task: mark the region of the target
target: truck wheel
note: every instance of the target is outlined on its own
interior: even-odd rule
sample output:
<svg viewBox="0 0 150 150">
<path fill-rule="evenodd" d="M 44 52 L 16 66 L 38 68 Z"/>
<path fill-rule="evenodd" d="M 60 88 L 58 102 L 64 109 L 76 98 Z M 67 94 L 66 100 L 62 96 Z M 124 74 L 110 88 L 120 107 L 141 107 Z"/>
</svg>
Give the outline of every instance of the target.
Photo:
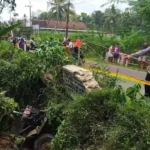
<svg viewBox="0 0 150 150">
<path fill-rule="evenodd" d="M 34 150 L 47 150 L 48 149 L 48 145 L 51 141 L 53 138 L 54 137 L 50 134 L 44 134 L 39 137 L 37 139 L 34 143 Z"/>
</svg>

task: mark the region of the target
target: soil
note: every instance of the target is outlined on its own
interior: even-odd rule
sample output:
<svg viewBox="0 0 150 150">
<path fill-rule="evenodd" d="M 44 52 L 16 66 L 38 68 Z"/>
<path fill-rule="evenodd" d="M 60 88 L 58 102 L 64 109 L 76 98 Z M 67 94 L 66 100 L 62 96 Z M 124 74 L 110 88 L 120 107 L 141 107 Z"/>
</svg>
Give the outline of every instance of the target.
<svg viewBox="0 0 150 150">
<path fill-rule="evenodd" d="M 13 145 L 13 141 L 11 137 L 8 135 L 1 134 L 0 137 L 0 150 L 7 150 L 9 146 L 10 147 Z"/>
</svg>

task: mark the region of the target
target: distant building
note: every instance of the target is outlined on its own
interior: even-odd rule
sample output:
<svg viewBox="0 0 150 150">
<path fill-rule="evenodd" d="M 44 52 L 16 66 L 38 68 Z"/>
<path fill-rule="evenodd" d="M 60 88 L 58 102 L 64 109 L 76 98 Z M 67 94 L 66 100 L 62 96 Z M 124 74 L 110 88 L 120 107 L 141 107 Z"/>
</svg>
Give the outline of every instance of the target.
<svg viewBox="0 0 150 150">
<path fill-rule="evenodd" d="M 46 20 L 32 20 L 32 25 L 39 25 L 40 29 L 43 30 L 41 29 L 46 30 L 52 30 L 65 31 L 66 29 L 66 22 L 64 21 Z M 86 31 L 87 29 L 87 27 L 85 23 L 81 22 L 69 22 L 69 27 L 68 25 L 69 31 Z"/>
</svg>

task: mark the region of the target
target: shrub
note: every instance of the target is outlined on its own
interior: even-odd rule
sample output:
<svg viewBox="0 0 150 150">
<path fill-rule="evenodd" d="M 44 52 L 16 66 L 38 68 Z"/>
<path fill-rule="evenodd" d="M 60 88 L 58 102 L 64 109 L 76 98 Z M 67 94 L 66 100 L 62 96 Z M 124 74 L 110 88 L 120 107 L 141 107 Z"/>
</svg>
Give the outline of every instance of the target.
<svg viewBox="0 0 150 150">
<path fill-rule="evenodd" d="M 5 96 L 5 92 L 0 92 L 0 132 L 2 132 L 7 131 L 10 125 L 9 122 L 10 124 L 9 119 L 9 117 L 8 117 L 13 110 L 18 106 L 16 102 L 12 99 L 8 97 Z"/>
<path fill-rule="evenodd" d="M 28 104 L 32 105 L 36 105 L 46 99 L 45 93 L 47 86 L 43 81 L 44 79 L 45 81 L 45 74 L 49 74 L 52 75 L 52 79 L 48 81 L 53 83 L 51 85 L 59 83 L 59 78 L 62 70 L 62 66 L 69 62 L 70 62 L 70 60 L 65 54 L 65 52 L 62 46 L 59 46 L 57 42 L 52 43 L 55 45 L 51 45 L 51 41 L 49 38 L 49 41 L 44 41 L 39 45 L 39 49 L 34 53 L 27 52 L 21 51 L 14 49 L 9 49 L 11 46 L 4 50 L 6 54 L 10 52 L 11 56 L 5 57 L 0 52 L 0 57 L 2 58 L 0 61 L 0 87 L 7 92 L 7 96 L 13 97 L 19 104 L 19 106 L 23 106 Z M 1 45 L 3 45 L 3 43 L 0 44 Z M 34 101 L 35 103 L 32 102 Z"/>
<path fill-rule="evenodd" d="M 139 99 L 136 99 L 137 93 L 133 97 L 129 91 L 139 93 L 139 85 L 129 89 L 127 93 L 122 91 L 120 87 L 113 89 L 106 89 L 99 91 L 97 91 L 80 96 L 75 97 L 74 101 L 66 108 L 65 112 L 66 116 L 64 120 L 60 126 L 56 135 L 50 147 L 55 150 L 70 150 L 74 149 L 81 150 L 79 149 L 98 150 L 121 150 L 119 149 L 126 150 L 134 150 L 132 149 L 140 150 L 144 150 L 150 147 L 149 139 L 150 127 L 150 116 L 149 112 L 150 106 L 141 96 Z"/>
<path fill-rule="evenodd" d="M 100 142 L 99 144 L 103 144 L 103 137 L 108 125 L 112 120 L 116 110 L 115 111 L 115 106 L 109 105 L 108 105 L 113 91 L 109 90 L 101 91 L 96 91 L 83 96 L 75 97 L 75 99 L 69 106 L 66 110 L 65 112 L 67 116 L 65 118 L 58 130 L 57 134 L 54 140 L 52 145 L 53 149 L 62 150 L 68 149 L 71 150 L 71 149 L 88 147 L 88 145 L 91 145 L 95 143 Z M 97 135 L 99 135 L 98 139 L 96 139 Z"/>
<path fill-rule="evenodd" d="M 14 56 L 24 50 L 18 49 L 13 47 L 13 45 L 5 41 L 1 41 L 0 44 L 0 59 L 9 60 L 7 61 L 12 61 L 14 58 Z"/>
</svg>

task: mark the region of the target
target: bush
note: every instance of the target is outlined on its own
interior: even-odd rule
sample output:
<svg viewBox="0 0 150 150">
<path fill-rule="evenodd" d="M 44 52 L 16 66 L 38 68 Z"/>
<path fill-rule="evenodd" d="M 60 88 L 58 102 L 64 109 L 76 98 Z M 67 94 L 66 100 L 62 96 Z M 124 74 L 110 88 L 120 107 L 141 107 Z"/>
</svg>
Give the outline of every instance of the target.
<svg viewBox="0 0 150 150">
<path fill-rule="evenodd" d="M 134 150 L 132 149 L 143 150 L 148 149 L 150 146 L 149 140 L 150 126 L 150 116 L 149 112 L 150 106 L 141 96 L 140 99 L 136 99 L 137 94 L 139 90 L 139 86 L 135 86 L 135 87 L 128 89 L 127 93 L 123 92 L 120 87 L 113 89 L 107 89 L 86 94 L 86 95 L 75 97 L 74 101 L 66 108 L 65 112 L 66 116 L 64 120 L 60 126 L 56 135 L 50 147 L 55 150 L 70 150 L 74 149 L 103 150 Z M 133 98 L 130 92 L 136 92 Z"/>
<path fill-rule="evenodd" d="M 5 41 L 1 41 L 0 44 L 0 59 L 4 59 L 10 61 L 12 61 L 14 59 L 15 55 L 16 55 L 23 51 L 22 49 L 13 48 L 15 47 L 11 44 Z"/>
<path fill-rule="evenodd" d="M 5 96 L 5 92 L 0 92 L 0 132 L 2 132 L 7 131 L 10 126 L 9 122 L 10 120 L 9 116 L 12 112 L 18 105 L 17 104 L 14 100 L 10 98 Z"/>
<path fill-rule="evenodd" d="M 61 150 L 70 149 L 68 150 L 79 148 L 83 149 L 89 146 L 97 143 L 102 144 L 103 142 L 104 135 L 105 131 L 108 127 L 107 127 L 111 122 L 115 113 L 116 109 L 113 105 L 109 104 L 109 102 L 114 91 L 108 90 L 102 91 L 96 91 L 83 96 L 76 97 L 74 101 L 69 106 L 66 110 L 65 112 L 67 116 L 66 117 L 62 123 L 58 130 L 58 132 L 54 140 L 52 145 L 53 149 Z"/>
<path fill-rule="evenodd" d="M 108 51 L 109 47 L 113 44 L 119 44 L 121 48 L 121 52 L 129 54 L 133 53 L 140 50 L 142 45 L 144 42 L 144 41 L 148 40 L 147 37 L 140 34 L 136 32 L 131 32 L 127 35 L 122 36 L 114 35 L 107 35 L 103 34 L 102 36 L 99 36 L 99 33 L 89 32 L 88 33 L 84 33 L 80 34 L 76 33 L 77 34 L 72 34 L 70 35 L 71 39 L 75 39 L 78 37 L 80 37 L 82 41 L 87 45 L 83 47 L 84 52 L 87 57 L 93 57 L 102 56 L 104 59 L 106 51 Z"/>
<path fill-rule="evenodd" d="M 61 46 L 59 46 L 57 42 L 54 42 L 52 46 L 51 44 L 52 40 L 47 41 L 43 41 L 43 38 L 40 45 L 39 44 L 39 49 L 33 53 L 21 51 L 17 49 L 10 49 L 9 48 L 11 48 L 11 44 L 7 44 L 10 45 L 5 48 L 9 49 L 4 49 L 4 53 L 1 53 L 0 52 L 0 56 L 2 59 L 0 61 L 0 87 L 7 92 L 7 96 L 13 97 L 19 104 L 19 106 L 23 107 L 23 106 L 28 104 L 33 105 L 37 105 L 46 99 L 46 94 L 45 92 L 48 86 L 43 80 L 45 81 L 45 74 L 49 74 L 52 76 L 52 80 L 48 79 L 50 80 L 47 81 L 52 83 L 51 86 L 60 82 L 59 78 L 62 70 L 62 66 L 69 62 L 70 62 L 70 60 L 65 54 L 64 48 Z M 3 43 L 0 43 L 0 46 L 4 48 Z M 4 55 L 2 54 L 7 54 L 7 52 L 11 54 L 12 55 Z"/>
</svg>

